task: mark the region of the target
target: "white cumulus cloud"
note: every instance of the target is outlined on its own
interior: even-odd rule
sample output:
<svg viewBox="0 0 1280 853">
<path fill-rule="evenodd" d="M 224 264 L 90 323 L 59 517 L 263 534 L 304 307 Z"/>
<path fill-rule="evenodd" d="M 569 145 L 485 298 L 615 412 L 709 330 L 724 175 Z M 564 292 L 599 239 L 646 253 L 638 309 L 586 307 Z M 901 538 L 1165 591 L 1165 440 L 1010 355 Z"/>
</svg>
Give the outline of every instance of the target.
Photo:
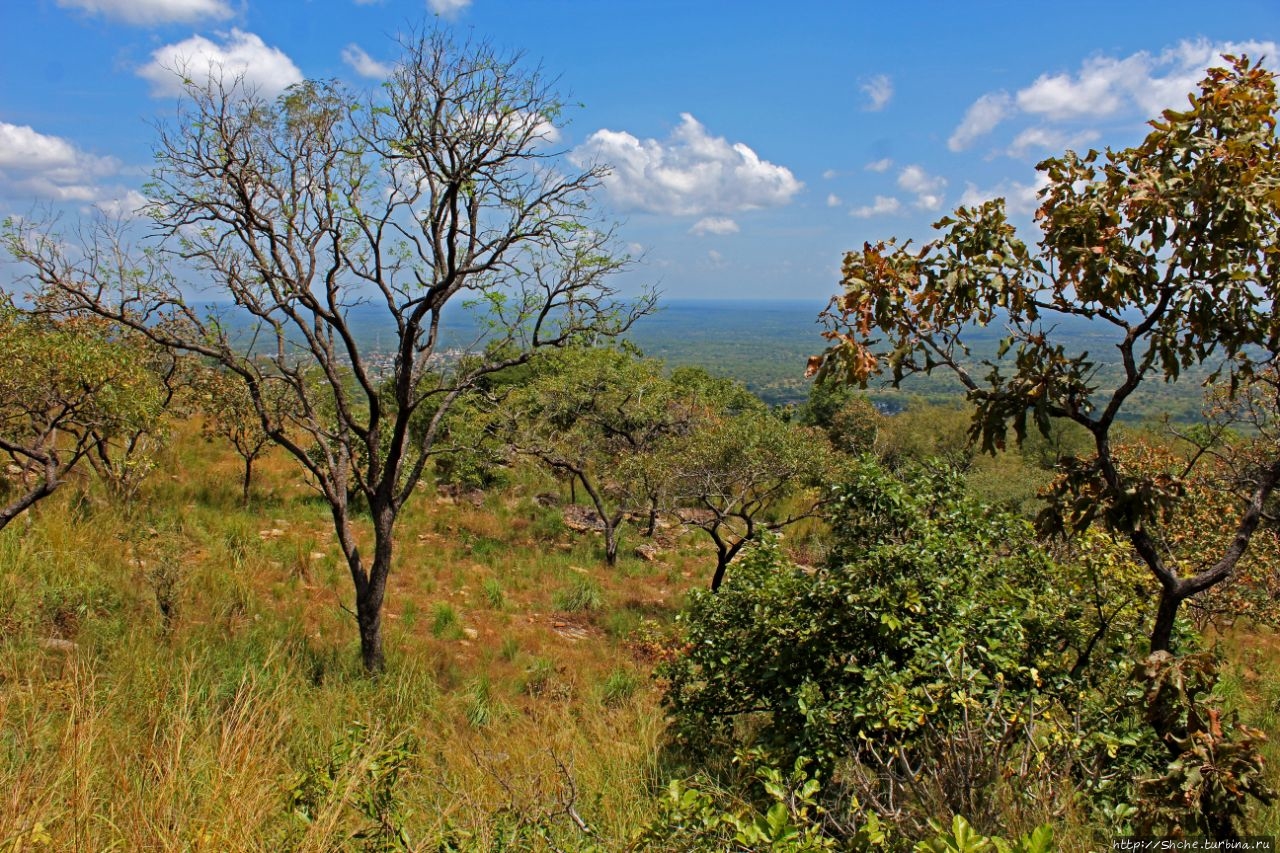
<svg viewBox="0 0 1280 853">
<path fill-rule="evenodd" d="M 43 200 L 92 202 L 101 199 L 103 191 L 98 184 L 100 180 L 117 172 L 121 165 L 115 158 L 98 156 L 83 151 L 64 138 L 40 133 L 31 127 L 0 122 L 0 187 L 6 195 L 16 195 Z"/>
<path fill-rule="evenodd" d="M 181 95 L 184 88 L 184 79 L 191 79 L 199 86 L 209 79 L 231 81 L 240 77 L 249 86 L 268 96 L 277 94 L 289 86 L 302 81 L 303 74 L 283 51 L 267 45 L 256 34 L 233 29 L 228 33 L 219 35 L 219 43 L 196 34 L 183 41 L 161 47 L 154 51 L 150 62 L 138 69 L 137 74 L 152 83 L 152 95 L 159 97 Z"/>
<path fill-rule="evenodd" d="M 547 145 L 554 145 L 560 142 L 562 138 L 562 134 L 559 128 L 542 115 L 530 112 L 519 112 L 516 117 L 519 122 L 521 130 L 529 129 L 537 141 Z"/>
<path fill-rule="evenodd" d="M 842 203 L 842 199 L 834 193 L 831 193 L 827 195 L 826 203 L 828 207 L 839 207 Z"/>
<path fill-rule="evenodd" d="M 59 7 L 79 9 L 89 13 L 123 21 L 130 24 L 147 26 L 169 23 L 188 23 L 203 19 L 226 19 L 232 17 L 234 10 L 225 0 L 57 0 Z"/>
<path fill-rule="evenodd" d="M 689 232 L 699 236 L 704 236 L 708 234 L 725 235 L 740 232 L 740 227 L 733 219 L 726 217 L 704 217 L 694 224 Z"/>
<path fill-rule="evenodd" d="M 924 210 L 938 210 L 942 206 L 944 199 L 942 192 L 947 185 L 946 179 L 940 176 L 931 175 L 918 165 L 909 165 L 900 172 L 897 179 L 897 183 L 900 188 L 916 196 L 915 206 Z"/>
<path fill-rule="evenodd" d="M 149 203 L 148 199 L 136 190 L 128 189 L 114 194 L 110 194 L 96 201 L 94 206 L 110 217 L 116 219 L 125 219 L 137 217 Z"/>
<path fill-rule="evenodd" d="M 1222 54 L 1248 55 L 1254 59 L 1277 56 L 1277 43 L 1270 41 L 1215 42 L 1199 39 L 1183 41 L 1158 53 L 1142 51 L 1121 57 L 1096 56 L 1085 59 L 1077 70 L 1043 74 L 1011 96 L 1004 92 L 987 93 L 972 104 L 948 143 L 953 151 L 963 150 L 993 130 L 1002 121 L 1017 115 L 1055 123 L 1069 123 L 1118 116 L 1132 116 L 1136 119 L 1153 118 L 1166 108 L 1181 106 L 1188 94 L 1193 92 L 1209 67 L 1223 64 Z M 1032 136 L 1009 148 L 1016 156 L 1036 143 Z"/>
<path fill-rule="evenodd" d="M 900 200 L 895 197 L 876 196 L 872 205 L 859 207 L 850 211 L 850 215 L 859 218 L 869 218 L 875 216 L 897 214 L 903 209 Z"/>
<path fill-rule="evenodd" d="M 687 112 L 667 140 L 640 139 L 624 131 L 598 130 L 571 153 L 571 161 L 580 166 L 603 162 L 612 168 L 603 182 L 611 198 L 619 208 L 674 215 L 730 214 L 747 210 L 786 205 L 804 186 L 787 168 L 761 159 L 751 148 L 741 142 L 730 143 L 723 137 L 713 136 Z"/>
<path fill-rule="evenodd" d="M 1024 130 L 1017 135 L 1006 152 L 1010 157 L 1021 158 L 1033 151 L 1059 152 L 1069 149 L 1076 150 L 1096 140 L 1100 135 L 1095 131 L 1087 131 L 1071 134 L 1040 126 L 1034 126 Z"/>
<path fill-rule="evenodd" d="M 968 207 L 975 207 L 994 198 L 1004 198 L 1008 212 L 1026 215 L 1033 213 L 1039 204 L 1039 193 L 1048 183 L 1048 177 L 1038 173 L 1033 183 L 1027 184 L 1016 181 L 1005 181 L 993 187 L 981 189 L 972 183 L 967 183 L 959 204 Z"/>
<path fill-rule="evenodd" d="M 883 173 L 888 171 L 893 166 L 894 162 L 891 158 L 886 157 L 869 163 L 865 166 L 865 170 L 877 173 Z"/>
<path fill-rule="evenodd" d="M 393 71 L 393 65 L 375 60 L 359 45 L 353 43 L 344 48 L 341 55 L 344 62 L 360 76 L 373 79 L 386 79 Z"/>
<path fill-rule="evenodd" d="M 442 17 L 448 18 L 452 18 L 470 5 L 471 0 L 427 0 L 427 6 L 431 12 Z"/>
<path fill-rule="evenodd" d="M 1115 114 L 1126 104 L 1126 90 L 1146 76 L 1146 53 L 1141 53 L 1122 59 L 1102 57 L 1086 60 L 1079 74 L 1043 75 L 1028 87 L 1019 91 L 1016 97 L 1017 107 L 1025 112 L 1042 115 L 1054 120 L 1062 120 L 1085 116 L 1095 117 Z"/>
<path fill-rule="evenodd" d="M 881 74 L 871 78 L 860 87 L 861 91 L 867 96 L 868 102 L 864 109 L 868 111 L 881 111 L 890 101 L 894 93 L 892 81 L 887 75 Z"/>
<path fill-rule="evenodd" d="M 1012 99 L 1004 92 L 985 94 L 968 108 L 960 124 L 948 140 L 948 147 L 953 151 L 960 151 L 966 149 L 977 139 L 989 133 L 1008 115 L 1012 108 Z"/>
</svg>

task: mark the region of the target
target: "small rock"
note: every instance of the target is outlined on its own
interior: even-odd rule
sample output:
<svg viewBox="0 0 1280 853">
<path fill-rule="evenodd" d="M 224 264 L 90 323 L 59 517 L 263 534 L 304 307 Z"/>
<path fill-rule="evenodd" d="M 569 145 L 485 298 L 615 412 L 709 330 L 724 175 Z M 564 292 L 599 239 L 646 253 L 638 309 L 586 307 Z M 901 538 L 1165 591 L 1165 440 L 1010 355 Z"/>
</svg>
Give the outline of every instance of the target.
<svg viewBox="0 0 1280 853">
<path fill-rule="evenodd" d="M 565 526 L 571 530 L 578 532 L 601 532 L 604 528 L 604 524 L 598 513 L 581 506 L 571 505 L 565 507 L 562 513 Z"/>
<path fill-rule="evenodd" d="M 640 545 L 635 548 L 635 553 L 637 557 L 646 562 L 654 562 L 660 557 L 660 551 L 655 545 L 646 543 Z"/>
</svg>

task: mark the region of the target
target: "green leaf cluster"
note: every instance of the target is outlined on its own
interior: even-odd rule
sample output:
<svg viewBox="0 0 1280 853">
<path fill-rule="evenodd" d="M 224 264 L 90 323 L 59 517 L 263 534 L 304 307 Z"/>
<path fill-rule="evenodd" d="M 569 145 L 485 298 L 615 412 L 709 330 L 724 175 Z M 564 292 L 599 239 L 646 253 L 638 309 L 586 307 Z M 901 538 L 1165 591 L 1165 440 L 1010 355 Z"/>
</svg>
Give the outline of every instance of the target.
<svg viewBox="0 0 1280 853">
<path fill-rule="evenodd" d="M 1083 551 L 1058 563 L 1049 557 L 1025 519 L 968 498 L 959 475 L 915 466 L 891 473 L 864 459 L 836 492 L 830 515 L 833 532 L 829 563 L 816 570 L 789 566 L 776 543 L 766 540 L 747 550 L 719 594 L 694 594 L 683 617 L 683 652 L 665 665 L 666 703 L 673 716 L 673 737 L 684 756 L 716 764 L 724 754 L 747 745 L 762 749 L 780 763 L 811 759 L 822 773 L 841 773 L 855 763 L 877 770 L 901 761 L 927 768 L 968 741 L 990 766 L 965 784 L 996 784 L 1016 767 L 1077 766 L 1081 775 L 1075 782 L 1103 799 L 1126 799 L 1134 768 L 1149 769 L 1158 746 L 1136 710 L 1127 663 L 1142 631 L 1140 571 L 1113 550 Z"/>
<path fill-rule="evenodd" d="M 356 720 L 331 747 L 326 759 L 314 762 L 296 778 L 288 793 L 289 810 L 305 826 L 321 821 L 330 821 L 334 810 L 352 809 L 366 820 L 366 824 L 347 839 L 355 844 L 342 849 L 356 849 L 369 853 L 391 853 L 413 849 L 404 824 L 408 815 L 399 786 L 402 778 L 411 768 L 416 756 L 416 745 L 407 736 L 391 737 Z"/>
</svg>

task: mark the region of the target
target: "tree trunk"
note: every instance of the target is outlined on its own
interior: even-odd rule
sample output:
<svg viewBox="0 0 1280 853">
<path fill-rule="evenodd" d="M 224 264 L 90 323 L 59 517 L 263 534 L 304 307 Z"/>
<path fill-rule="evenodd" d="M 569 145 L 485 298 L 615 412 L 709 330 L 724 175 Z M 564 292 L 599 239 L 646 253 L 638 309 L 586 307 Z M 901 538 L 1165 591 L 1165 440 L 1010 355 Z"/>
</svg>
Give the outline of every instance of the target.
<svg viewBox="0 0 1280 853">
<path fill-rule="evenodd" d="M 1167 588 L 1163 588 L 1160 596 L 1159 603 L 1150 641 L 1150 649 L 1152 653 L 1159 651 L 1172 652 L 1171 645 L 1172 633 L 1178 610 L 1184 598 L 1177 593 Z"/>
<path fill-rule="evenodd" d="M 244 459 L 244 468 L 242 482 L 242 494 L 244 506 L 247 508 L 250 503 L 250 495 L 253 459 L 247 456 Z"/>
<path fill-rule="evenodd" d="M 617 554 L 619 545 L 616 527 L 616 523 L 612 522 L 606 518 L 602 518 L 602 522 L 604 526 L 605 548 L 605 556 L 606 564 L 611 567 L 616 564 Z"/>
<path fill-rule="evenodd" d="M 648 520 L 647 527 L 643 535 L 648 538 L 652 538 L 655 534 L 658 515 L 658 501 L 654 499 L 650 501 L 648 516 Z"/>
<path fill-rule="evenodd" d="M 719 549 L 717 557 L 717 564 L 710 588 L 713 592 L 718 591 L 723 582 L 730 559 L 729 554 L 723 549 Z"/>
<path fill-rule="evenodd" d="M 390 506 L 373 507 L 375 543 L 374 557 L 368 575 L 368 584 L 363 595 L 357 594 L 357 614 L 360 628 L 362 660 L 367 674 L 376 675 L 384 671 L 385 667 L 382 639 L 382 612 L 387 580 L 392 564 L 394 526 L 396 514 Z"/>
<path fill-rule="evenodd" d="M 16 499 L 6 506 L 0 506 L 0 530 L 4 529 L 11 521 L 37 502 L 53 493 L 61 484 L 56 464 L 46 464 L 44 473 L 38 485 Z"/>
<path fill-rule="evenodd" d="M 728 541 L 720 534 L 720 524 L 718 521 L 713 527 L 703 527 L 709 534 L 717 548 L 717 564 L 710 588 L 712 592 L 718 591 L 724 579 L 728 566 L 742 548 L 753 536 L 753 526 L 749 521 L 747 533 L 740 539 L 735 542 Z"/>
<path fill-rule="evenodd" d="M 376 676 L 385 671 L 385 660 L 383 648 L 381 613 L 381 595 L 376 602 L 371 597 L 357 595 L 357 616 L 360 638 L 362 664 L 367 675 Z"/>
</svg>

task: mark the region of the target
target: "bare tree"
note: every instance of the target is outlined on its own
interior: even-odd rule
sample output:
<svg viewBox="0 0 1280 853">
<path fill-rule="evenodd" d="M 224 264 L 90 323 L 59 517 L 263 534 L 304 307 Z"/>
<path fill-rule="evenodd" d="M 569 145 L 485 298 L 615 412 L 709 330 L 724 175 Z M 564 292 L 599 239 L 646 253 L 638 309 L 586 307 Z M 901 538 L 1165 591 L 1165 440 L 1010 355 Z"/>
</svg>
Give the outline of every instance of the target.
<svg viewBox="0 0 1280 853">
<path fill-rule="evenodd" d="M 266 433 L 304 467 L 330 506 L 335 531 L 353 581 L 363 663 L 370 674 L 384 669 L 381 612 L 392 561 L 395 521 L 438 446 L 439 428 L 451 405 L 486 375 L 528 360 L 534 351 L 586 335 L 617 335 L 653 307 L 649 294 L 629 304 L 618 299 L 606 278 L 626 263 L 613 250 L 612 232 L 591 221 L 589 199 L 603 172 L 599 167 L 574 172 L 551 148 L 562 103 L 542 74 L 490 48 L 432 33 L 404 41 L 404 57 L 380 92 L 359 98 L 333 82 L 303 82 L 268 102 L 237 83 L 191 86 L 175 125 L 161 130 L 150 206 L 165 250 L 132 260 L 130 269 L 94 268 L 113 255 L 98 242 L 73 259 L 49 234 L 25 226 L 12 242 L 42 284 L 60 289 L 76 306 L 129 325 L 164 345 L 210 358 L 244 382 Z M 216 320 L 200 315 L 162 265 L 176 260 L 211 280 L 217 296 L 234 300 L 235 308 Z M 452 357 L 441 345 L 444 310 L 459 302 L 476 309 L 478 331 L 467 358 Z M 393 350 L 380 360 L 357 332 L 357 312 L 377 313 L 392 333 Z M 265 381 L 286 383 L 297 401 L 281 418 L 262 389 Z M 373 557 L 362 553 L 352 514 L 366 509 L 372 520 Z"/>
</svg>

